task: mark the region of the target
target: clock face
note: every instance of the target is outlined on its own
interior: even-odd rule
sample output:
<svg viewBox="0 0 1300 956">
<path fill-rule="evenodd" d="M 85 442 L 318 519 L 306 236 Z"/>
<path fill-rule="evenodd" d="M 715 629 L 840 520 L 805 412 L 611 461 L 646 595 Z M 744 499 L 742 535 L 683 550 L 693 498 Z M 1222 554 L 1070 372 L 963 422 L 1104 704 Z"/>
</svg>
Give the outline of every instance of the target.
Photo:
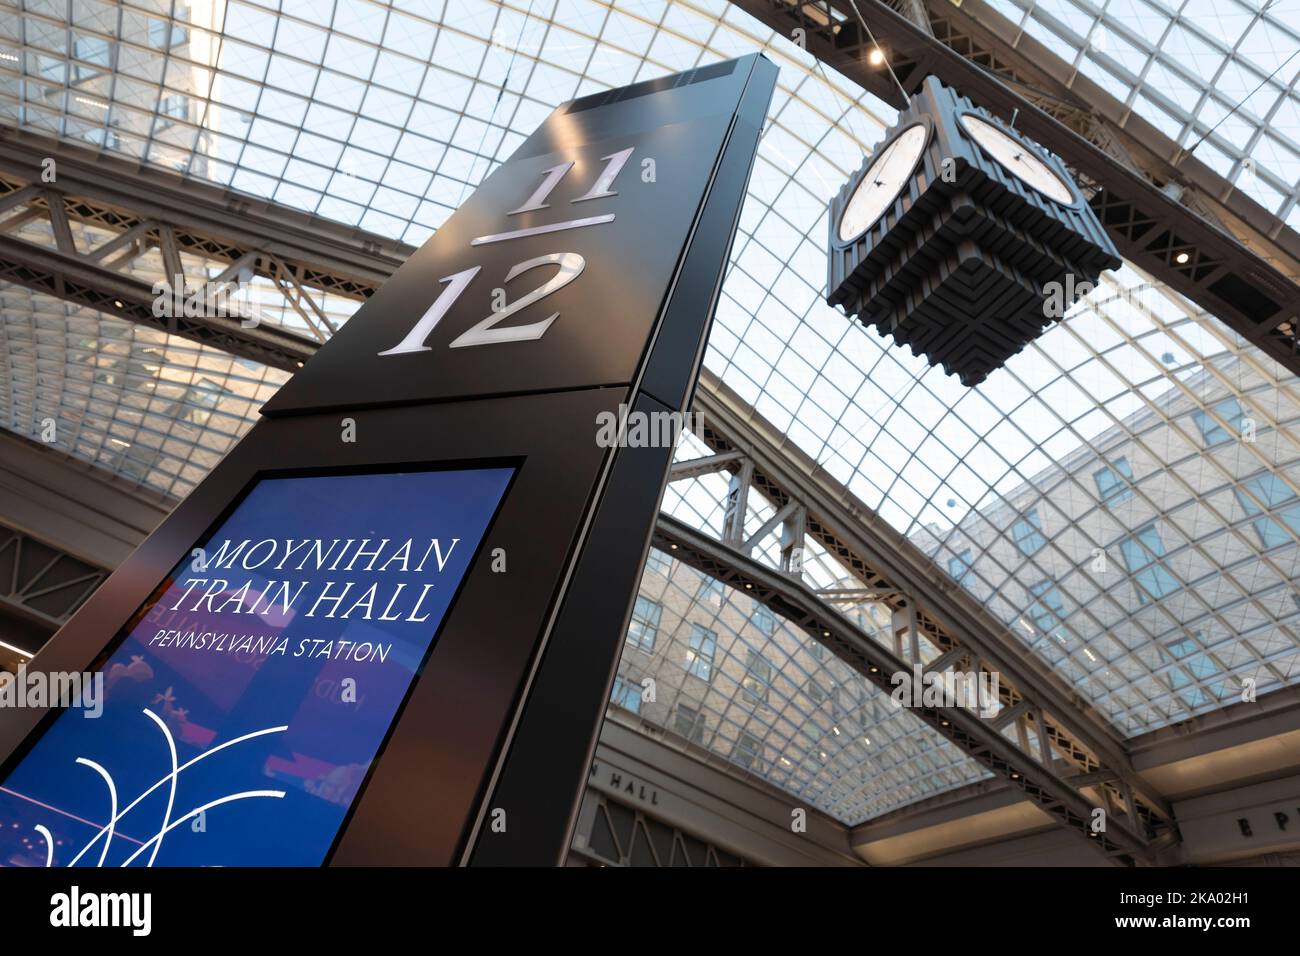
<svg viewBox="0 0 1300 956">
<path fill-rule="evenodd" d="M 1075 201 L 1074 193 L 1066 182 L 1034 152 L 995 124 L 971 114 L 962 114 L 961 122 L 969 136 L 992 158 L 1024 183 L 1055 202 L 1065 205 L 1072 205 Z"/>
<path fill-rule="evenodd" d="M 846 242 L 860 235 L 888 209 L 910 178 L 925 148 L 930 133 L 926 126 L 919 124 L 909 128 L 892 140 L 879 154 L 868 168 L 846 206 L 840 220 L 838 232 L 840 241 Z"/>
</svg>

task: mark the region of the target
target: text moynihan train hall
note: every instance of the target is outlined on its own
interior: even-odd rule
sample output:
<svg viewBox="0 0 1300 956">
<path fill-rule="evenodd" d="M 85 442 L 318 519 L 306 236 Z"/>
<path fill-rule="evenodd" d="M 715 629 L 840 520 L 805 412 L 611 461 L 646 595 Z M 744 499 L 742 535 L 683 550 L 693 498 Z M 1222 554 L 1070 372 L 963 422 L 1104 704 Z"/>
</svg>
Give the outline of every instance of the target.
<svg viewBox="0 0 1300 956">
<path fill-rule="evenodd" d="M 183 592 L 170 604 L 171 611 L 248 614 L 280 614 L 306 607 L 305 617 L 420 622 L 429 618 L 422 606 L 437 583 L 429 581 L 416 586 L 404 581 L 361 583 L 343 577 L 350 573 L 391 575 L 422 574 L 427 569 L 442 572 L 461 538 L 435 539 L 301 539 L 225 540 L 213 556 L 197 556 L 192 566 L 207 577 L 183 576 L 177 581 Z M 229 578 L 212 576 L 214 571 L 240 570 L 264 573 L 311 570 L 341 574 L 339 580 L 316 581 L 272 578 L 256 585 L 250 578 L 235 587 Z"/>
</svg>

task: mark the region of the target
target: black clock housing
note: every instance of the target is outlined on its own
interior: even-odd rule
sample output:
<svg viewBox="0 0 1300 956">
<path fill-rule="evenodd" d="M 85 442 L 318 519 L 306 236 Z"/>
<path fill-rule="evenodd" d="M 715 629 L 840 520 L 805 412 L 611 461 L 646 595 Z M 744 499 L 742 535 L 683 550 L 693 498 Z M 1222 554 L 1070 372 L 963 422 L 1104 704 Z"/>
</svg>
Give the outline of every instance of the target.
<svg viewBox="0 0 1300 956">
<path fill-rule="evenodd" d="M 929 76 L 891 130 L 830 203 L 827 301 L 943 368 L 967 385 L 976 385 L 1055 321 L 1058 311 L 1046 309 L 1046 297 L 1095 283 L 1102 270 L 1120 267 L 1119 254 L 1062 162 L 934 78 Z M 874 223 L 852 238 L 841 240 L 838 225 L 856 188 L 878 154 L 897 136 L 921 122 L 930 130 L 924 152 L 894 201 Z M 1055 174 L 1070 189 L 1071 203 L 1060 203 L 1037 190 L 984 151 L 961 122 L 968 114 L 995 125 Z"/>
</svg>

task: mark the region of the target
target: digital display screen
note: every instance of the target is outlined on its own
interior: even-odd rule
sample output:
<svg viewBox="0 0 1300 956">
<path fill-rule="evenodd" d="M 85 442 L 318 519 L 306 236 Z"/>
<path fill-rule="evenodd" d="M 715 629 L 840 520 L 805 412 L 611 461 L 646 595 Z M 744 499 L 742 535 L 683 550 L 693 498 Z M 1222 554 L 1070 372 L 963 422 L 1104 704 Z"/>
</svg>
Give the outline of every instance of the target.
<svg viewBox="0 0 1300 956">
<path fill-rule="evenodd" d="M 127 627 L 101 667 L 103 693 L 97 717 L 86 704 L 61 711 L 0 784 L 0 866 L 315 866 L 324 862 L 456 595 L 513 475 L 513 467 L 260 479 L 191 556 L 177 566 Z"/>
</svg>

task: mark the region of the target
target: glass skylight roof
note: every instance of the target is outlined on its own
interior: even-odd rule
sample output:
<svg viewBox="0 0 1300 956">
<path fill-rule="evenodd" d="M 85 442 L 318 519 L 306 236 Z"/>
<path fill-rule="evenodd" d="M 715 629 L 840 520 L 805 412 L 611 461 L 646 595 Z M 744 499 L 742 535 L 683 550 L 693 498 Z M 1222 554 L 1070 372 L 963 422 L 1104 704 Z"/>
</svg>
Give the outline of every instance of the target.
<svg viewBox="0 0 1300 956">
<path fill-rule="evenodd" d="M 0 425 L 177 498 L 188 494 L 254 422 L 258 408 L 288 379 L 288 374 L 187 340 L 86 309 L 9 284 L 0 284 Z"/>
<path fill-rule="evenodd" d="M 573 96 L 763 49 L 782 68 L 705 363 L 801 448 L 973 593 L 993 617 L 1071 683 L 1125 736 L 1156 728 L 1239 699 L 1246 678 L 1261 692 L 1300 680 L 1300 612 L 1294 582 L 1300 557 L 1300 389 L 1295 378 L 1210 316 L 1128 267 L 1109 277 L 1068 318 L 972 390 L 824 305 L 826 203 L 893 118 L 893 111 L 723 0 L 604 3 L 586 0 L 411 2 L 116 4 L 62 0 L 0 7 L 0 121 L 157 164 L 414 244 L 422 242 L 555 105 Z M 175 495 L 185 494 L 250 423 L 283 374 L 13 287 L 1 287 L 4 425 L 32 437 L 53 413 L 64 449 Z M 648 719 L 675 730 L 679 705 L 713 714 L 718 756 L 765 777 L 846 820 L 867 819 L 900 803 L 854 774 L 863 755 L 849 739 L 798 773 L 810 746 L 796 731 L 821 712 L 801 689 L 788 688 L 771 714 L 755 717 L 742 675 L 699 696 L 684 675 Z M 1284 62 L 1297 0 L 1277 0 L 1261 18 L 1216 5 L 1236 35 L 1191 1 L 1176 12 L 1129 0 L 1104 10 L 1116 39 L 1131 10 L 1151 52 L 1119 59 L 1131 71 L 1136 110 L 1179 106 L 1169 74 L 1204 87 L 1207 65 L 1189 66 L 1172 26 L 1222 46 L 1221 95 L 1198 92 L 1178 133 L 1188 145 L 1237 100 L 1229 82 L 1252 86 L 1277 64 L 1250 51 L 1268 42 Z M 694 571 L 677 565 L 667 576 L 648 570 L 640 595 L 664 604 L 665 661 L 682 670 L 696 623 L 717 633 L 717 654 L 746 672 L 751 649 L 790 682 L 811 675 L 861 703 L 860 681 L 835 659 L 812 667 L 783 623 L 761 641 L 745 628 L 754 613 L 744 596 L 726 595 L 727 613 L 698 607 Z M 1255 180 L 1279 196 L 1264 205 L 1295 222 L 1293 156 L 1263 152 L 1265 141 L 1295 150 L 1295 69 L 1286 68 L 1200 148 L 1256 150 Z M 913 744 L 884 759 L 904 802 L 980 777 L 982 770 L 906 714 L 888 713 L 876 726 Z M 671 485 L 664 509 L 695 527 L 717 529 L 726 481 L 715 475 Z M 1085 0 L 1036 4 L 1025 28 L 1056 30 L 1048 15 L 1086 37 Z M 815 552 L 804 573 L 814 588 L 852 587 L 843 568 Z M 629 679 L 649 665 L 627 652 L 620 673 Z M 754 501 L 750 528 L 771 513 Z M 211 409 L 205 379 L 224 391 Z M 694 442 L 679 457 L 704 454 Z"/>
<path fill-rule="evenodd" d="M 1193 154 L 1293 228 L 1300 228 L 1300 98 L 1296 88 L 1300 67 L 1300 0 L 990 0 L 991 5 L 1028 33 L 1068 57 L 1078 69 L 1186 149 L 1205 137 Z"/>
<path fill-rule="evenodd" d="M 991 776 L 978 764 L 796 627 L 771 614 L 743 593 L 727 589 L 663 552 L 652 551 L 642 582 L 612 695 L 612 704 L 673 735 L 673 739 L 720 757 L 852 825 L 943 791 Z M 865 608 L 854 613 L 862 629 L 888 643 L 888 614 L 876 618 Z M 654 701 L 643 701 L 643 681 L 654 679 Z M 690 507 L 673 508 L 685 520 Z M 680 500 L 695 498 L 690 488 Z"/>
</svg>

